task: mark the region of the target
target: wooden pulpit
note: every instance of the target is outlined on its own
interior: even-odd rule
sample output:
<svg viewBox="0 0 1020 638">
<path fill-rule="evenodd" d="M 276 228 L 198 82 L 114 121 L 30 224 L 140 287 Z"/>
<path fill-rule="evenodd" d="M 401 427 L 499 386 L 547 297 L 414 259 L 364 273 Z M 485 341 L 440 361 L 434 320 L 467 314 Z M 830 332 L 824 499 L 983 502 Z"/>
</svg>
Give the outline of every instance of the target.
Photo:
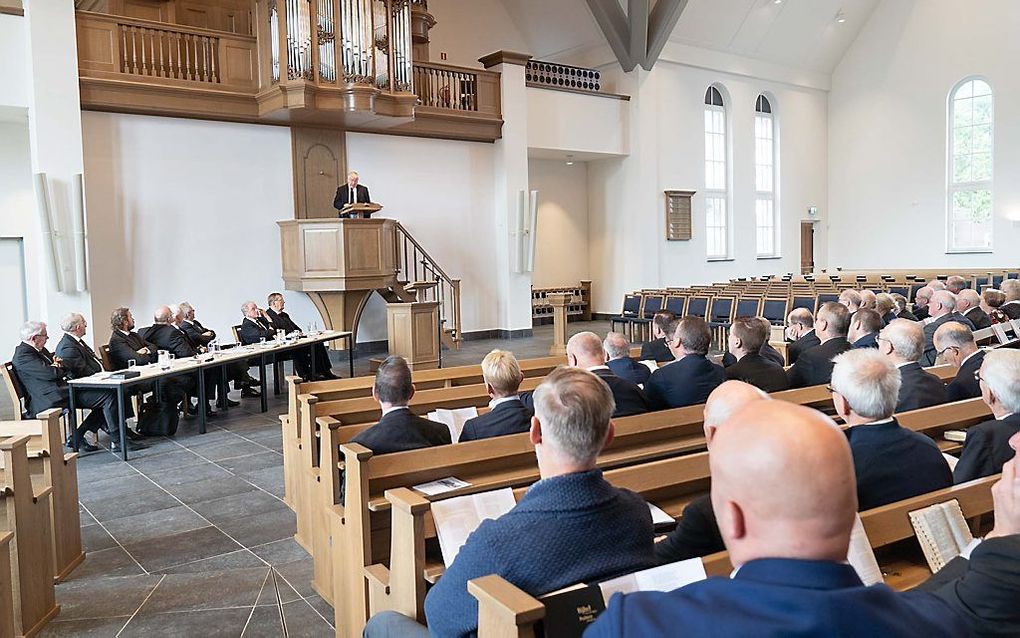
<svg viewBox="0 0 1020 638">
<path fill-rule="evenodd" d="M 374 203 L 354 203 L 345 205 L 339 212 L 340 217 L 363 219 L 368 219 L 375 213 L 379 211 L 383 208 L 380 204 Z"/>
<path fill-rule="evenodd" d="M 409 367 L 413 370 L 433 369 L 439 366 L 440 343 L 438 301 L 429 302 L 387 303 L 388 350 L 390 355 L 398 355 L 407 360 Z"/>
<path fill-rule="evenodd" d="M 571 293 L 549 293 L 546 297 L 553 309 L 554 314 L 553 333 L 553 343 L 550 349 L 550 356 L 562 355 L 566 353 L 567 311 L 567 307 L 573 296 Z"/>
</svg>

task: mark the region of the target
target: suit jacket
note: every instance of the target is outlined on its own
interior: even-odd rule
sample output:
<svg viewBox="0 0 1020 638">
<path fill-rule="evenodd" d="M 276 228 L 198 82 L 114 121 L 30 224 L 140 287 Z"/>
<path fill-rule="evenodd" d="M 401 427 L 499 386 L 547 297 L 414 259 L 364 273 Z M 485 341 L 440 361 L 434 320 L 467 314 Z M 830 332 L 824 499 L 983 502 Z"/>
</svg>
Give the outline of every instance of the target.
<svg viewBox="0 0 1020 638">
<path fill-rule="evenodd" d="M 878 348 L 877 338 L 878 333 L 870 333 L 861 337 L 852 343 L 850 349 Z"/>
<path fill-rule="evenodd" d="M 707 493 L 690 502 L 684 509 L 676 528 L 654 546 L 655 556 L 658 563 L 662 564 L 704 556 L 725 550 L 725 546 L 719 530 L 710 497 Z"/>
<path fill-rule="evenodd" d="M 371 449 L 374 454 L 383 454 L 449 444 L 451 440 L 449 429 L 445 424 L 433 422 L 415 415 L 408 409 L 397 409 L 385 415 L 376 423 L 354 437 L 351 441 Z"/>
<path fill-rule="evenodd" d="M 999 309 L 1002 312 L 1011 320 L 1020 318 L 1020 301 L 1009 301 L 1001 305 Z"/>
<path fill-rule="evenodd" d="M 640 360 L 654 360 L 661 363 L 671 361 L 675 358 L 662 337 L 642 344 Z"/>
<path fill-rule="evenodd" d="M 180 359 L 194 356 L 197 352 L 190 341 L 182 331 L 169 324 L 156 324 L 139 330 L 139 335 L 145 340 L 155 345 L 158 350 L 166 350 Z"/>
<path fill-rule="evenodd" d="M 953 473 L 954 481 L 960 483 L 1001 472 L 1003 464 L 1014 456 L 1014 450 L 1008 445 L 1008 440 L 1020 430 L 1020 413 L 1015 413 L 1001 420 L 991 419 L 968 429 L 960 459 Z"/>
<path fill-rule="evenodd" d="M 919 307 L 915 307 L 912 313 L 915 317 L 915 321 L 922 321 L 930 316 L 927 306 Z"/>
<path fill-rule="evenodd" d="M 301 328 L 291 319 L 288 313 L 284 312 L 277 312 L 270 308 L 266 312 L 270 319 L 272 328 L 285 330 L 288 334 L 296 331 L 300 332 Z"/>
<path fill-rule="evenodd" d="M 896 319 L 901 317 L 898 317 L 894 310 L 890 310 L 887 314 L 882 317 L 883 325 L 887 325 Z"/>
<path fill-rule="evenodd" d="M 156 345 L 146 341 L 137 333 L 132 331 L 126 335 L 118 330 L 114 330 L 110 337 L 109 344 L 109 355 L 111 364 L 114 370 L 128 369 L 128 361 L 133 360 L 139 365 L 143 365 L 156 362 L 158 358 L 157 350 L 159 349 Z M 144 348 L 149 348 L 149 355 L 142 355 L 137 352 Z"/>
<path fill-rule="evenodd" d="M 758 354 L 766 360 L 776 363 L 778 366 L 782 367 L 786 366 L 784 356 L 768 343 L 766 342 L 761 347 Z M 724 368 L 728 368 L 737 362 L 736 356 L 727 351 L 723 356 L 721 363 Z"/>
<path fill-rule="evenodd" d="M 629 357 L 623 357 L 608 361 L 607 365 L 614 374 L 620 378 L 639 385 L 643 384 L 647 381 L 651 374 L 651 370 L 646 366 Z"/>
<path fill-rule="evenodd" d="M 62 360 L 64 369 L 66 373 L 66 378 L 70 379 L 86 377 L 103 371 L 102 365 L 97 355 L 90 347 L 69 334 L 65 333 L 58 344 L 54 354 Z"/>
<path fill-rule="evenodd" d="M 709 395 L 715 388 L 727 379 L 723 368 L 711 362 L 703 355 L 690 354 L 659 369 L 651 375 L 645 387 L 652 409 L 667 409 L 704 403 Z"/>
<path fill-rule="evenodd" d="M 897 315 L 896 318 L 903 319 L 907 319 L 913 321 L 917 321 L 921 319 L 921 317 L 915 316 L 916 315 L 909 310 L 905 309 Z M 927 316 L 927 313 L 924 314 Z"/>
<path fill-rule="evenodd" d="M 26 394 L 26 409 L 31 415 L 36 415 L 48 409 L 67 406 L 69 401 L 64 367 L 52 367 L 53 355 L 47 350 L 38 351 L 32 346 L 23 342 L 16 347 L 12 362 L 16 373 Z"/>
<path fill-rule="evenodd" d="M 194 345 L 199 346 L 208 346 L 216 337 L 215 331 L 210 331 L 212 335 L 206 335 L 207 329 L 197 321 L 191 321 L 183 320 L 180 326 L 180 328 Z"/>
<path fill-rule="evenodd" d="M 845 430 L 852 451 L 857 481 L 858 507 L 862 511 L 922 494 L 951 486 L 953 479 L 951 470 L 935 442 L 928 437 L 903 427 L 894 419 L 886 423 L 858 425 Z"/>
<path fill-rule="evenodd" d="M 486 575 L 497 574 L 526 593 L 537 596 L 580 582 L 593 582 L 654 566 L 652 526 L 647 504 L 639 495 L 610 485 L 598 469 L 545 479 L 533 484 L 512 510 L 497 519 L 484 520 L 462 546 L 455 560 L 427 595 L 424 606 L 430 635 L 448 638 L 460 638 L 475 635 L 478 625 L 478 604 L 467 591 L 467 581 Z"/>
<path fill-rule="evenodd" d="M 350 188 L 346 183 L 338 188 L 333 204 L 335 209 L 340 210 L 350 202 Z M 371 203 L 369 191 L 366 186 L 359 184 L 356 186 L 355 203 Z"/>
<path fill-rule="evenodd" d="M 758 354 L 748 354 L 732 365 L 724 369 L 727 378 L 739 380 L 754 385 L 766 392 L 774 392 L 789 389 L 789 382 L 786 372 L 781 365 Z"/>
<path fill-rule="evenodd" d="M 242 345 L 249 345 L 259 343 L 261 339 L 272 340 L 275 336 L 275 330 L 270 326 L 261 318 L 255 320 L 245 317 L 240 325 L 238 332 Z"/>
<path fill-rule="evenodd" d="M 979 330 L 987 328 L 991 326 L 991 319 L 985 311 L 976 305 L 975 307 L 969 309 L 962 315 L 972 322 L 975 330 Z"/>
<path fill-rule="evenodd" d="M 813 329 L 795 341 L 789 344 L 787 350 L 789 361 L 789 365 L 794 365 L 797 361 L 800 355 L 809 349 L 820 344 L 820 340 Z"/>
<path fill-rule="evenodd" d="M 480 415 L 465 422 L 459 441 L 463 442 L 529 431 L 533 412 L 529 409 L 518 399 L 501 402 L 488 412 Z"/>
<path fill-rule="evenodd" d="M 904 412 L 947 403 L 949 399 L 945 386 L 941 380 L 934 375 L 923 370 L 920 365 L 915 362 L 903 366 L 899 369 L 901 377 L 901 386 L 899 392 L 896 413 Z"/>
<path fill-rule="evenodd" d="M 1020 571 L 1020 534 L 983 540 L 972 552 L 969 560 L 958 556 L 918 587 L 917 591 L 930 592 L 943 600 L 964 619 L 976 637 L 1020 636 L 1020 580 L 1016 576 Z"/>
<path fill-rule="evenodd" d="M 645 413 L 651 409 L 645 392 L 635 384 L 617 376 L 608 368 L 601 367 L 590 370 L 607 384 L 613 395 L 616 406 L 612 418 L 616 418 Z"/>
<path fill-rule="evenodd" d="M 938 318 L 924 326 L 925 348 L 921 361 L 922 365 L 926 367 L 934 365 L 937 354 L 933 341 L 933 336 L 936 330 L 942 325 L 949 322 L 958 322 L 968 327 L 973 330 L 974 326 L 968 319 L 959 313 L 953 312 Z"/>
<path fill-rule="evenodd" d="M 831 378 L 834 357 L 850 349 L 850 345 L 845 337 L 835 337 L 804 352 L 799 356 L 796 363 L 787 372 L 791 388 L 798 388 L 829 383 Z"/>
<path fill-rule="evenodd" d="M 585 638 L 651 638 L 682 635 L 687 636 L 778 638 L 801 638 L 822 636 L 904 638 L 920 636 L 935 638 L 967 636 L 968 632 L 961 618 L 934 594 L 918 592 L 899 593 L 884 585 L 864 586 L 852 566 L 844 563 L 789 559 L 757 559 L 744 564 L 731 578 L 714 577 L 668 592 L 642 592 L 612 596 L 605 611 L 585 633 Z"/>
<path fill-rule="evenodd" d="M 980 369 L 986 352 L 980 349 L 963 362 L 952 382 L 947 385 L 948 401 L 957 401 L 981 396 L 979 382 L 974 376 L 976 371 Z"/>
</svg>

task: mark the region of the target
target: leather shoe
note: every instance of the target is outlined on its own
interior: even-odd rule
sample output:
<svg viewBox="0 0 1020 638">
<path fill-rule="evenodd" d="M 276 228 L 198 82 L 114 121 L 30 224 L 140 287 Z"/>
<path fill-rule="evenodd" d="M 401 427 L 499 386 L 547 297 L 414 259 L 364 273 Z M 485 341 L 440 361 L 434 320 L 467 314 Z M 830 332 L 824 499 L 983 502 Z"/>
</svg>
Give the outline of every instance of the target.
<svg viewBox="0 0 1020 638">
<path fill-rule="evenodd" d="M 145 438 L 145 436 L 129 428 L 125 428 L 126 434 L 128 439 L 136 441 L 141 440 Z"/>
<path fill-rule="evenodd" d="M 233 400 L 228 397 L 227 399 L 226 397 L 226 405 L 230 407 L 236 407 L 240 405 L 240 402 L 238 401 Z"/>
<path fill-rule="evenodd" d="M 127 449 L 130 451 L 139 451 L 147 448 L 148 446 L 144 445 L 128 440 L 127 445 Z M 111 441 L 110 446 L 111 452 L 120 452 L 120 447 L 115 441 Z"/>
<path fill-rule="evenodd" d="M 241 396 L 244 398 L 258 398 L 262 395 L 258 389 L 249 387 L 244 387 L 241 392 Z"/>
<path fill-rule="evenodd" d="M 100 450 L 101 448 L 91 444 L 86 440 L 82 440 L 79 445 L 78 452 L 95 452 Z M 65 444 L 69 450 L 73 450 L 73 444 L 69 439 Z"/>
</svg>

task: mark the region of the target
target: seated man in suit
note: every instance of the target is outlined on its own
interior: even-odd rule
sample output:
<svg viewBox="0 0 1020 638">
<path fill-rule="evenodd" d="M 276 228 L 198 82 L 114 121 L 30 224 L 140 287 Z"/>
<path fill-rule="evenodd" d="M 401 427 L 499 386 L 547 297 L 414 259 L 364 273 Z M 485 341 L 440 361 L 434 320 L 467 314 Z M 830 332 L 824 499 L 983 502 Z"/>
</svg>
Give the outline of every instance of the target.
<svg viewBox="0 0 1020 638">
<path fill-rule="evenodd" d="M 489 405 L 489 411 L 465 422 L 459 441 L 463 442 L 529 431 L 533 412 L 522 403 L 518 393 L 519 387 L 524 377 L 517 360 L 511 352 L 497 349 L 488 353 L 481 363 L 482 372 L 487 393 L 491 398 Z"/>
<path fill-rule="evenodd" d="M 634 360 L 630 355 L 630 343 L 622 333 L 614 332 L 609 332 L 603 343 L 608 359 L 606 364 L 615 375 L 634 384 L 641 385 L 647 381 L 652 371 L 648 367 Z"/>
<path fill-rule="evenodd" d="M 1005 279 L 1001 285 L 1001 291 L 1005 296 L 1005 301 L 999 308 L 1006 316 L 1009 320 L 1020 319 L 1020 280 L 1012 279 Z"/>
<path fill-rule="evenodd" d="M 794 636 L 880 636 L 884 638 L 953 637 L 967 635 L 963 620 L 935 595 L 923 593 L 898 593 L 882 584 L 865 587 L 846 559 L 857 506 L 853 484 L 853 462 L 844 436 L 827 417 L 812 409 L 781 401 L 753 402 L 726 421 L 714 439 L 710 456 L 712 505 L 735 572 L 728 577 L 712 577 L 669 592 L 643 592 L 613 595 L 601 616 L 587 630 L 585 638 L 693 636 L 774 638 Z"/>
<path fill-rule="evenodd" d="M 952 275 L 945 280 L 946 289 L 954 294 L 959 295 L 963 290 L 967 288 L 967 280 L 958 275 Z"/>
<path fill-rule="evenodd" d="M 657 563 L 663 564 L 707 555 L 726 550 L 712 508 L 710 495 L 706 494 L 698 497 L 685 506 L 675 529 L 654 545 Z M 732 415 L 750 403 L 770 399 L 769 395 L 756 387 L 740 381 L 728 380 L 716 388 L 705 403 L 703 427 L 707 449 L 711 452 L 712 441 L 718 428 Z"/>
<path fill-rule="evenodd" d="M 862 511 L 936 490 L 952 486 L 952 472 L 935 442 L 929 437 L 902 427 L 893 416 L 900 387 L 900 374 L 890 358 L 870 349 L 847 352 L 837 357 L 831 379 L 832 398 L 836 413 L 850 426 L 845 432 L 853 454 L 859 506 Z"/>
<path fill-rule="evenodd" d="M 534 484 L 511 511 L 495 520 L 485 520 L 469 537 L 450 566 L 425 598 L 424 608 L 428 629 L 393 611 L 374 616 L 365 628 L 365 636 L 422 636 L 467 637 L 478 632 L 478 604 L 467 590 L 467 581 L 495 573 L 530 595 L 539 596 L 579 582 L 593 582 L 654 566 L 652 526 L 647 504 L 641 496 L 609 484 L 596 465 L 597 456 L 613 436 L 613 399 L 608 387 L 589 372 L 575 368 L 556 368 L 535 391 L 536 412 L 529 432 L 536 452 L 541 480 Z"/>
<path fill-rule="evenodd" d="M 934 292 L 928 304 L 929 318 L 925 323 L 924 328 L 925 343 L 924 354 L 921 362 L 925 367 L 934 365 L 937 354 L 933 341 L 933 336 L 938 327 L 949 321 L 956 321 L 965 325 L 973 331 L 973 324 L 962 315 L 955 311 L 956 305 L 956 296 L 946 290 Z"/>
<path fill-rule="evenodd" d="M 857 312 L 861 307 L 862 299 L 859 291 L 851 289 L 847 289 L 842 291 L 839 295 L 838 302 L 846 307 L 851 315 Z"/>
<path fill-rule="evenodd" d="M 933 292 L 949 290 L 945 281 L 936 278 L 927 282 L 926 286 Z"/>
<path fill-rule="evenodd" d="M 895 411 L 899 413 L 947 403 L 949 399 L 945 386 L 940 378 L 924 370 L 918 362 L 922 352 L 924 343 L 923 331 L 919 323 L 905 320 L 896 320 L 881 331 L 878 346 L 879 352 L 888 357 L 899 370 L 901 381 Z"/>
<path fill-rule="evenodd" d="M 359 184 L 359 176 L 357 172 L 353 171 L 348 173 L 346 184 L 338 188 L 334 201 L 334 208 L 339 211 L 343 209 L 346 205 L 356 203 L 370 203 L 371 199 L 368 188 L 366 186 Z M 347 217 L 342 212 L 339 217 Z"/>
<path fill-rule="evenodd" d="M 410 450 L 452 443 L 449 429 L 445 424 L 434 422 L 417 416 L 407 407 L 415 391 L 411 378 L 411 372 L 405 360 L 398 356 L 389 356 L 380 366 L 377 371 L 373 388 L 373 398 L 379 403 L 382 413 L 380 420 L 354 437 L 351 442 L 360 444 L 372 450 L 375 455 Z"/>
<path fill-rule="evenodd" d="M 217 336 L 214 331 L 203 326 L 196 318 L 196 311 L 191 303 L 184 301 L 177 305 L 181 315 L 181 319 L 177 326 L 191 341 L 194 346 L 208 349 Z M 240 391 L 242 397 L 256 398 L 260 396 L 259 390 L 257 389 L 258 381 L 248 374 L 248 367 L 243 361 L 226 364 L 228 380 L 233 382 L 235 389 Z"/>
<path fill-rule="evenodd" d="M 978 292 L 972 289 L 965 289 L 957 295 L 957 311 L 969 320 L 973 325 L 975 330 L 981 330 L 991 326 L 991 320 L 987 313 L 981 307 L 981 297 Z"/>
<path fill-rule="evenodd" d="M 878 347 L 877 336 L 883 325 L 881 317 L 877 311 L 869 308 L 862 308 L 852 316 L 848 333 L 848 340 L 851 345 L 851 349 L 872 348 Z"/>
<path fill-rule="evenodd" d="M 892 293 L 891 296 L 896 305 L 895 310 L 896 318 L 907 319 L 912 321 L 916 321 L 919 319 L 906 307 L 908 306 L 906 298 L 902 295 L 897 293 Z"/>
<path fill-rule="evenodd" d="M 805 308 L 796 308 L 790 312 L 787 318 L 787 326 L 785 332 L 786 339 L 789 344 L 787 348 L 787 356 L 789 365 L 794 365 L 802 353 L 813 347 L 819 345 L 820 341 L 814 330 L 814 319 L 810 311 Z"/>
<path fill-rule="evenodd" d="M 876 295 L 876 303 L 875 310 L 882 317 L 883 327 L 898 317 L 896 311 L 896 303 L 891 295 L 883 292 Z"/>
<path fill-rule="evenodd" d="M 986 288 L 981 295 L 982 300 L 981 307 L 989 317 L 992 324 L 1005 323 L 1009 321 L 1009 318 L 1001 308 L 1007 298 L 1001 290 L 990 288 Z"/>
<path fill-rule="evenodd" d="M 170 325 L 181 333 L 187 343 L 196 355 L 207 353 L 209 349 L 202 341 L 204 337 L 198 340 L 194 340 L 190 331 L 186 329 L 185 312 L 182 306 L 174 304 L 169 306 L 171 313 Z M 209 367 L 204 370 L 203 374 L 206 380 L 206 390 L 210 400 L 220 399 L 220 404 L 225 404 L 232 407 L 238 407 L 240 403 L 225 396 L 219 397 L 221 390 L 219 382 L 222 377 L 222 372 L 216 368 Z M 232 380 L 247 377 L 247 366 L 242 363 L 228 364 L 228 380 Z"/>
<path fill-rule="evenodd" d="M 653 341 L 643 343 L 640 358 L 640 360 L 654 360 L 660 363 L 672 361 L 674 356 L 667 344 L 669 327 L 673 325 L 677 317 L 671 310 L 660 310 L 653 314 L 652 327 Z"/>
<path fill-rule="evenodd" d="M 946 363 L 958 368 L 955 378 L 946 387 L 948 401 L 957 401 L 981 397 L 980 383 L 977 378 L 977 373 L 980 369 L 986 352 L 978 348 L 972 331 L 962 324 L 955 322 L 948 322 L 939 327 L 933 335 L 933 340 L 938 353 Z"/>
<path fill-rule="evenodd" d="M 914 299 L 912 314 L 915 316 L 917 321 L 923 321 L 929 318 L 929 311 L 928 306 L 932 295 L 935 291 L 927 286 L 916 291 Z"/>
<path fill-rule="evenodd" d="M 268 342 L 276 337 L 276 331 L 267 313 L 259 308 L 253 301 L 246 301 L 241 308 L 244 317 L 237 332 L 243 346 L 257 344 L 264 340 Z M 304 379 L 316 378 L 311 372 L 310 357 L 308 352 L 304 350 L 297 350 L 279 355 L 280 360 L 292 360 L 296 374 Z"/>
<path fill-rule="evenodd" d="M 948 603 L 967 623 L 975 636 L 1020 636 L 1020 577 L 1020 504 L 1020 462 L 1015 456 L 1002 467 L 1002 477 L 991 489 L 994 506 L 994 528 L 982 539 L 976 539 L 963 552 L 916 589 L 931 592 Z M 1020 434 L 1011 439 L 1011 446 L 1014 451 L 1020 450 Z"/>
<path fill-rule="evenodd" d="M 48 340 L 47 326 L 44 322 L 30 321 L 22 326 L 20 333 L 21 341 L 16 348 L 11 362 L 26 394 L 26 409 L 34 417 L 49 408 L 69 408 L 69 392 L 67 386 L 68 370 L 61 359 L 50 353 L 44 346 Z M 100 427 L 110 433 L 117 433 L 110 440 L 114 446 L 120 437 L 117 422 L 117 411 L 115 397 L 112 392 L 94 389 L 76 390 L 76 407 L 90 409 L 89 414 L 78 426 L 73 435 L 74 439 L 67 442 L 68 447 L 74 447 L 76 442 L 79 450 L 91 452 L 100 449 L 84 440 L 85 432 L 98 433 Z"/>
<path fill-rule="evenodd" d="M 868 309 L 875 310 L 877 303 L 877 295 L 871 289 L 863 289 L 859 291 L 861 302 L 860 309 Z"/>
<path fill-rule="evenodd" d="M 742 381 L 755 386 L 766 392 L 774 392 L 789 389 L 789 382 L 786 373 L 781 365 L 762 356 L 760 352 L 768 334 L 762 323 L 753 318 L 741 318 L 735 320 L 730 327 L 728 339 L 728 347 L 736 362 L 725 368 L 725 374 L 728 379 Z"/>
<path fill-rule="evenodd" d="M 154 311 L 153 324 L 140 330 L 139 335 L 144 341 L 152 343 L 159 350 L 165 350 L 177 359 L 186 359 L 200 353 L 184 332 L 177 327 L 179 311 L 177 307 L 161 306 Z M 208 390 L 207 403 L 204 407 L 207 418 L 214 418 L 216 414 L 208 403 L 211 399 L 220 373 L 211 367 L 203 371 L 206 386 Z M 197 385 L 197 375 L 189 375 L 176 378 L 184 392 L 193 393 Z M 192 415 L 197 413 L 197 409 L 188 403 L 185 407 L 186 414 Z"/>
<path fill-rule="evenodd" d="M 748 320 L 759 324 L 759 329 L 766 335 L 758 354 L 767 361 L 773 362 L 780 367 L 785 367 L 785 360 L 782 354 L 768 342 L 772 332 L 772 326 L 770 321 L 764 317 L 759 316 L 757 317 L 744 317 Z M 727 350 L 724 354 L 721 363 L 724 368 L 728 368 L 737 362 L 737 358 L 731 351 Z"/>
<path fill-rule="evenodd" d="M 954 471 L 954 482 L 960 483 L 998 473 L 1005 462 L 1014 455 L 1008 441 L 1020 431 L 1020 351 L 1001 349 L 988 351 L 984 358 L 979 373 L 981 396 L 991 411 L 994 418 L 967 429 L 967 433 L 960 459 Z"/>
<path fill-rule="evenodd" d="M 816 333 L 820 341 L 818 345 L 801 354 L 794 365 L 787 371 L 791 389 L 828 383 L 831 376 L 833 357 L 849 349 L 850 345 L 846 337 L 850 321 L 850 313 L 845 305 L 835 302 L 826 302 L 817 311 L 814 322 Z"/>
<path fill-rule="evenodd" d="M 613 395 L 615 408 L 612 416 L 616 418 L 648 412 L 650 408 L 645 392 L 635 384 L 619 377 L 606 365 L 607 357 L 601 339 L 593 332 L 582 332 L 571 336 L 566 345 L 568 366 L 582 368 L 595 374 L 608 385 Z"/>
<path fill-rule="evenodd" d="M 704 403 L 712 391 L 726 379 L 724 369 L 708 360 L 707 356 L 712 340 L 711 330 L 703 319 L 696 317 L 686 317 L 676 320 L 670 327 L 668 345 L 676 360 L 660 368 L 651 375 L 645 387 L 652 409 L 666 409 Z"/>
<path fill-rule="evenodd" d="M 295 323 L 285 311 L 285 299 L 281 293 L 275 292 L 268 295 L 268 307 L 266 311 L 266 315 L 274 329 L 283 330 L 288 334 L 295 332 L 302 332 L 301 328 Z M 325 343 L 318 343 L 312 349 L 316 364 L 317 380 L 331 380 L 340 378 L 332 373 L 332 365 Z"/>
</svg>

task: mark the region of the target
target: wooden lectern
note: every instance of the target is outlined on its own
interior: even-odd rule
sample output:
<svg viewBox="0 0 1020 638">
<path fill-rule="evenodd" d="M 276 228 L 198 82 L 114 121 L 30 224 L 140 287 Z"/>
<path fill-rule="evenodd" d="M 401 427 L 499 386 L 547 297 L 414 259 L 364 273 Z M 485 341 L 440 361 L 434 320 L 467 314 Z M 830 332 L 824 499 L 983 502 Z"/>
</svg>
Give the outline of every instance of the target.
<svg viewBox="0 0 1020 638">
<path fill-rule="evenodd" d="M 403 356 L 412 370 L 438 369 L 440 349 L 438 301 L 387 304 L 387 325 L 389 354 Z"/>
<path fill-rule="evenodd" d="M 371 215 L 379 211 L 383 208 L 380 204 L 374 203 L 352 203 L 344 206 L 339 212 L 340 218 L 369 219 Z"/>
</svg>

